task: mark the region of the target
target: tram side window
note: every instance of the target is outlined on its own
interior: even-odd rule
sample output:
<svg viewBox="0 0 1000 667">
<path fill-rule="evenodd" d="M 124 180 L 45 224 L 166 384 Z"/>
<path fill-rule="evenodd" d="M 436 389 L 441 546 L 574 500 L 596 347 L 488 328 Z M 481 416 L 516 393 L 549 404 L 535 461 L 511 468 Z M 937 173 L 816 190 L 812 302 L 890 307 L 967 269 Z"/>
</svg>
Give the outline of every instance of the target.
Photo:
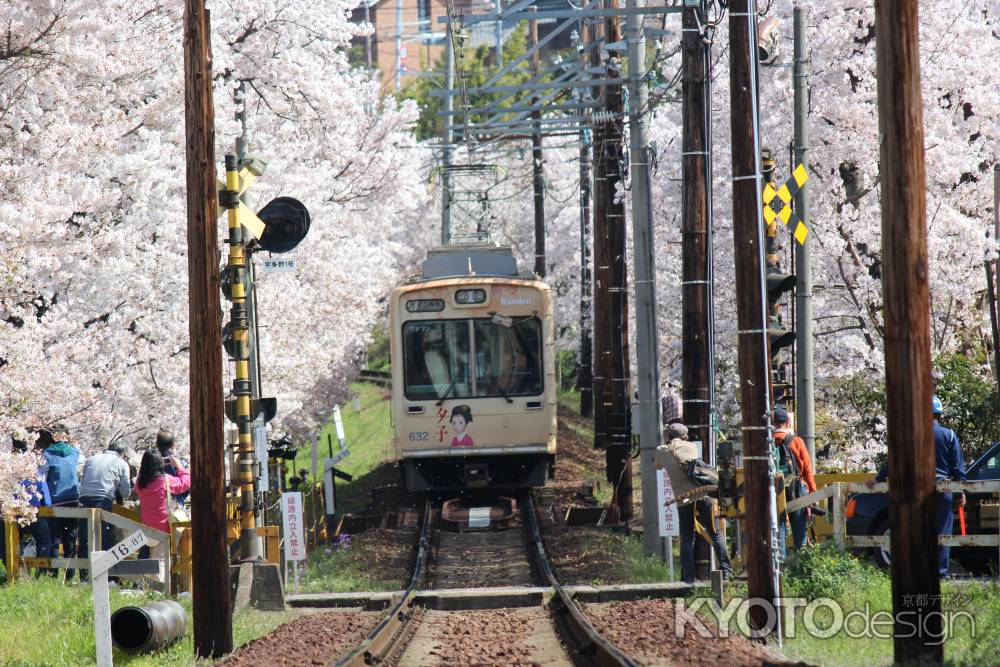
<svg viewBox="0 0 1000 667">
<path fill-rule="evenodd" d="M 468 320 L 446 320 L 442 321 L 416 321 L 406 322 L 403 327 L 403 341 L 405 396 L 410 400 L 427 400 L 438 399 L 451 387 L 448 398 L 466 398 L 471 396 L 472 387 L 468 360 L 470 347 Z"/>
<path fill-rule="evenodd" d="M 477 363 L 476 392 L 477 397 L 500 396 L 531 396 L 541 394 L 543 389 L 542 369 L 541 324 L 537 318 L 518 320 L 509 328 L 489 320 L 474 320 L 475 346 Z"/>
</svg>

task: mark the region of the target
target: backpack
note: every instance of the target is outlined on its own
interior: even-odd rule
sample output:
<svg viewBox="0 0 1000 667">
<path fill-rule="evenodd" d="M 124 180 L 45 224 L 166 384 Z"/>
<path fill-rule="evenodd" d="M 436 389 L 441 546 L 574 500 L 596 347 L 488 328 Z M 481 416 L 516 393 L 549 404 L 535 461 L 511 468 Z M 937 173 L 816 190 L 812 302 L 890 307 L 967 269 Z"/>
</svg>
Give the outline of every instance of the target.
<svg viewBox="0 0 1000 667">
<path fill-rule="evenodd" d="M 702 460 L 696 458 L 686 462 L 682 467 L 690 479 L 700 486 L 706 486 L 711 485 L 718 486 L 719 480 L 718 472 L 715 467 L 710 466 Z"/>
<path fill-rule="evenodd" d="M 798 481 L 800 478 L 800 472 L 797 461 L 790 451 L 789 443 L 793 441 L 796 436 L 793 431 L 788 430 L 782 438 L 775 436 L 775 445 L 778 451 L 778 458 L 777 467 L 779 471 L 788 470 L 786 477 L 785 487 L 790 493 L 792 499 L 799 497 L 801 489 Z"/>
</svg>

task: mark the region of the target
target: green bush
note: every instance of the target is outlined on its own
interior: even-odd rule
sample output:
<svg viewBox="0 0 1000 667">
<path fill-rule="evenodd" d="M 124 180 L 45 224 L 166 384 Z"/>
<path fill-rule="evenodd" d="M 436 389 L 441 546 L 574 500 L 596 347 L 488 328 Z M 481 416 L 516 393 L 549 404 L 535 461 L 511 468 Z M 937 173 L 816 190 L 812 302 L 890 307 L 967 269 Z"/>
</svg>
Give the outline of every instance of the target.
<svg viewBox="0 0 1000 667">
<path fill-rule="evenodd" d="M 786 570 L 785 589 L 787 594 L 812 600 L 820 597 L 839 598 L 848 590 L 862 588 L 872 585 L 882 574 L 872 567 L 863 563 L 854 555 L 841 552 L 831 545 L 820 545 L 799 550 Z"/>
<path fill-rule="evenodd" d="M 983 365 L 965 355 L 957 353 L 939 356 L 934 365 L 942 376 L 936 383 L 935 392 L 942 400 L 945 411 L 943 423 L 956 431 L 961 441 L 966 461 L 970 462 L 986 450 L 992 442 L 1000 440 L 1000 403 L 994 382 Z"/>
<path fill-rule="evenodd" d="M 558 362 L 559 368 L 560 390 L 568 390 L 576 386 L 577 376 L 579 369 L 579 365 L 576 350 L 561 349 L 558 354 Z"/>
<path fill-rule="evenodd" d="M 373 329 L 372 334 L 372 341 L 367 350 L 367 362 L 369 370 L 378 371 L 390 371 L 390 340 L 387 328 L 379 326 Z"/>
</svg>

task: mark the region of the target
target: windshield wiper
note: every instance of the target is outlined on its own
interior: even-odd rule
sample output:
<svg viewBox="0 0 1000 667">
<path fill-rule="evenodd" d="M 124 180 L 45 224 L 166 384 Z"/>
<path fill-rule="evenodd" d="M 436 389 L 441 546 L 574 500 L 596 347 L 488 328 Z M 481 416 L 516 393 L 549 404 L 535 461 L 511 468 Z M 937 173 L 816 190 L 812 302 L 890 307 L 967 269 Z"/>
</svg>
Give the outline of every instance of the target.
<svg viewBox="0 0 1000 667">
<path fill-rule="evenodd" d="M 460 376 L 456 376 L 446 390 L 440 397 L 436 404 L 437 406 L 441 406 L 449 395 L 456 385 Z"/>
</svg>

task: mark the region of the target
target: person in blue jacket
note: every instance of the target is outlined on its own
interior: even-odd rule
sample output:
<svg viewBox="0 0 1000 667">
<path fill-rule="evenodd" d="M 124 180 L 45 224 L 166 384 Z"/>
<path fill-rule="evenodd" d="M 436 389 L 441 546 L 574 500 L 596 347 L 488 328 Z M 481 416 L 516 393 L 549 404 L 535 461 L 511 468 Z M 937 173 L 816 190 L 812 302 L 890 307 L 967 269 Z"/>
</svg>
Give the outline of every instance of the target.
<svg viewBox="0 0 1000 667">
<path fill-rule="evenodd" d="M 36 447 L 42 448 L 42 454 L 45 460 L 42 470 L 47 484 L 53 507 L 75 507 L 79 506 L 80 486 L 78 474 L 78 467 L 85 459 L 80 450 L 68 442 L 69 438 L 68 429 L 60 424 L 48 429 L 44 429 L 39 432 Z M 61 518 L 53 517 L 48 520 L 53 556 L 57 556 L 61 544 L 63 558 L 75 558 L 77 554 L 78 520 L 74 518 Z M 66 581 L 72 578 L 74 570 L 67 570 Z"/>
<path fill-rule="evenodd" d="M 935 473 L 937 481 L 946 480 L 967 481 L 967 477 L 959 440 L 954 431 L 940 424 L 939 418 L 943 413 L 943 405 L 939 397 L 935 395 L 932 398 L 931 410 L 933 418 L 933 427 L 935 446 Z M 953 493 L 939 493 L 937 508 L 938 535 L 951 535 L 954 529 Z M 940 546 L 939 551 L 939 574 L 943 576 L 949 574 L 950 546 Z M 872 484 L 885 481 L 888 477 L 888 464 L 881 468 Z M 966 502 L 965 493 L 960 493 L 959 498 L 959 506 L 964 507 Z"/>
<path fill-rule="evenodd" d="M 30 497 L 29 504 L 35 508 L 51 506 L 51 499 L 47 483 L 43 480 L 45 476 L 40 467 L 35 478 L 26 479 L 22 481 L 22 485 Z M 48 522 L 45 518 L 38 517 L 27 529 L 34 539 L 36 547 L 36 557 L 52 557 L 52 544 Z M 24 454 L 27 450 L 27 443 L 15 439 L 13 450 Z M 39 569 L 38 574 L 51 573 L 53 570 Z"/>
</svg>

